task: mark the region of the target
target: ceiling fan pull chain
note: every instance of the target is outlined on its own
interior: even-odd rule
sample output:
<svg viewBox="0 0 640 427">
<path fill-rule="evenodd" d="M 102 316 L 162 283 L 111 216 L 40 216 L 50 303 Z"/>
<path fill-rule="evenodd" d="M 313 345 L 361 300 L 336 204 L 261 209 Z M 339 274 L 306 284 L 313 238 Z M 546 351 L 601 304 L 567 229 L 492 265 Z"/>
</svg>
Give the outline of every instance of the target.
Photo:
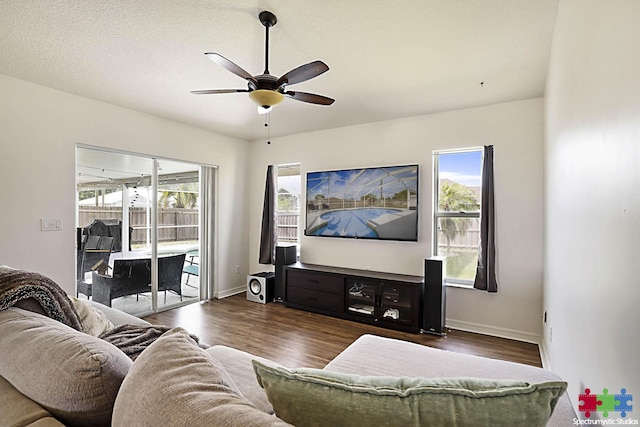
<svg viewBox="0 0 640 427">
<path fill-rule="evenodd" d="M 271 144 L 270 131 L 270 112 L 267 112 L 266 115 L 265 119 L 265 123 L 264 125 L 267 129 L 267 140 L 266 142 L 268 145 Z"/>
</svg>

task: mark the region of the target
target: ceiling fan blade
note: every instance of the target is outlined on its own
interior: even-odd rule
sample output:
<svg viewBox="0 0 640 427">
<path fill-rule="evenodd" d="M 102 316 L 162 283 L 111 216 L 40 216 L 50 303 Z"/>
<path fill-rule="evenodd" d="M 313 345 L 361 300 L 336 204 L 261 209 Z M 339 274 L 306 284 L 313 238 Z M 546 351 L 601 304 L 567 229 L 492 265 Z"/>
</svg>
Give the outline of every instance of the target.
<svg viewBox="0 0 640 427">
<path fill-rule="evenodd" d="M 210 90 L 195 90 L 190 92 L 193 94 L 221 94 L 230 93 L 247 92 L 251 92 L 247 89 L 212 89 Z"/>
<path fill-rule="evenodd" d="M 325 96 L 303 92 L 287 91 L 289 92 L 284 92 L 284 95 L 293 99 L 304 102 L 322 105 L 329 105 L 334 104 L 335 100 L 331 98 Z"/>
<path fill-rule="evenodd" d="M 216 53 L 208 52 L 204 54 L 214 62 L 229 71 L 246 80 L 253 81 L 257 86 L 257 80 L 253 76 L 236 64 L 222 56 Z"/>
<path fill-rule="evenodd" d="M 283 85 L 289 85 L 299 83 L 315 77 L 329 70 L 329 67 L 323 62 L 318 60 L 298 67 L 288 72 L 277 80 L 276 87 L 279 88 Z"/>
</svg>

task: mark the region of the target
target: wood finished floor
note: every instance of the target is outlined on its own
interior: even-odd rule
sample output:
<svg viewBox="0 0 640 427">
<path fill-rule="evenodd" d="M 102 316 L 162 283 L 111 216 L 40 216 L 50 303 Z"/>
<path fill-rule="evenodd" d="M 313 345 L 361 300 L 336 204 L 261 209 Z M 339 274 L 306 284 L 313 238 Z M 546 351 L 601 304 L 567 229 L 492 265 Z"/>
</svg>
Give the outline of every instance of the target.
<svg viewBox="0 0 640 427">
<path fill-rule="evenodd" d="M 151 323 L 182 327 L 199 336 L 202 341 L 210 345 L 220 344 L 246 351 L 255 355 L 267 358 L 289 367 L 301 367 L 322 368 L 362 334 L 372 334 L 409 341 L 441 349 L 542 367 L 538 345 L 455 330 L 451 330 L 446 338 L 428 334 L 418 334 L 406 333 L 293 309 L 278 303 L 260 304 L 247 301 L 243 293 L 227 298 L 186 306 L 145 317 Z"/>
</svg>

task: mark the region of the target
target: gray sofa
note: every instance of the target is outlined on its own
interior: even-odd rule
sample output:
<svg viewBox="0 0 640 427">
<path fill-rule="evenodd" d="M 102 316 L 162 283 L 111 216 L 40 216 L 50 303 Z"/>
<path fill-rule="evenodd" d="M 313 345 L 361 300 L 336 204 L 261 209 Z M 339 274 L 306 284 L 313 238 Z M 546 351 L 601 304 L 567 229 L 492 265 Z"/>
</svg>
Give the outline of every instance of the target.
<svg viewBox="0 0 640 427">
<path fill-rule="evenodd" d="M 233 348 L 216 345 L 203 350 L 192 342 L 185 331 L 177 328 L 164 335 L 141 353 L 135 362 L 117 362 L 110 356 L 100 356 L 101 367 L 118 373 L 121 377 L 112 394 L 113 418 L 102 425 L 191 425 L 248 426 L 289 425 L 273 414 L 277 401 L 276 414 L 283 403 L 263 389 L 261 385 L 270 390 L 273 385 L 264 371 L 269 369 L 289 375 L 289 380 L 303 380 L 305 386 L 317 386 L 318 382 L 304 382 L 307 374 L 320 378 L 320 387 L 332 386 L 347 378 L 349 387 L 361 379 L 356 375 L 394 377 L 420 377 L 424 378 L 469 377 L 492 379 L 514 379 L 535 383 L 561 380 L 548 370 L 518 364 L 439 350 L 417 344 L 364 334 L 321 370 L 291 371 L 267 360 Z M 64 384 L 66 373 L 71 367 L 50 375 L 43 374 L 57 355 L 40 354 L 29 362 L 30 354 L 20 361 L 13 360 L 16 353 L 8 348 L 25 340 L 17 336 L 27 330 L 31 337 L 41 328 L 54 328 L 45 337 L 29 345 L 52 350 L 57 345 L 71 345 L 69 341 L 83 341 L 83 347 L 95 346 L 105 353 L 112 351 L 68 327 L 49 324 L 51 319 L 16 308 L 0 311 L 0 426 L 31 426 L 100 425 L 102 421 L 83 417 L 80 399 L 70 397 L 62 398 L 68 391 Z M 570 425 L 576 415 L 564 388 L 555 400 L 557 404 L 548 425 Z M 130 323 L 144 325 L 144 321 L 108 307 L 93 303 L 115 326 Z M 500 417 L 505 407 L 497 404 L 489 408 L 489 417 L 470 423 L 460 419 L 455 425 L 485 424 L 500 425 Z M 343 404 L 351 414 L 354 410 L 344 398 L 332 399 L 331 404 Z M 30 388 L 26 383 L 47 383 L 50 391 Z M 42 400 L 59 397 L 60 402 L 37 402 L 39 393 L 44 394 Z M 296 422 L 296 425 L 324 425 L 322 422 Z M 376 425 L 397 425 L 391 418 Z M 304 401 L 301 396 L 295 395 L 284 400 Z M 320 408 L 320 398 L 313 397 L 314 407 Z M 55 334 L 66 335 L 65 340 L 57 340 Z M 296 418 L 305 410 L 297 408 Z M 259 384 L 256 372 L 263 373 Z M 343 394 L 347 386 L 339 385 Z M 329 379 L 322 378 L 322 373 L 328 374 Z M 490 400 L 481 400 L 485 407 Z M 444 411 L 443 407 L 429 409 Z M 37 367 L 33 360 L 44 365 Z M 376 410 L 385 405 L 376 404 Z M 66 406 L 61 409 L 54 405 Z"/>
</svg>

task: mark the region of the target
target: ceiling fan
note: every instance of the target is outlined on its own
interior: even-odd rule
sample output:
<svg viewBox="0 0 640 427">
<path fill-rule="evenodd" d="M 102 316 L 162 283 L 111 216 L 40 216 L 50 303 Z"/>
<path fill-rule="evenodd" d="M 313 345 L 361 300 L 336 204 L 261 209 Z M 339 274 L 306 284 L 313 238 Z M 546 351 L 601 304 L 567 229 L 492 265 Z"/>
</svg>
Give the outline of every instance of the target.
<svg viewBox="0 0 640 427">
<path fill-rule="evenodd" d="M 266 29 L 265 54 L 265 68 L 263 74 L 253 76 L 239 66 L 217 53 L 208 52 L 204 54 L 217 64 L 247 81 L 248 89 L 215 89 L 190 91 L 194 94 L 216 94 L 248 92 L 250 97 L 258 106 L 258 112 L 263 113 L 271 111 L 272 107 L 280 103 L 286 97 L 299 101 L 321 105 L 331 105 L 335 100 L 325 96 L 304 92 L 286 90 L 287 86 L 309 80 L 329 70 L 328 66 L 323 62 L 318 60 L 298 67 L 288 72 L 279 78 L 269 73 L 269 28 L 274 26 L 277 22 L 276 16 L 267 10 L 259 13 L 259 20 Z"/>
</svg>

